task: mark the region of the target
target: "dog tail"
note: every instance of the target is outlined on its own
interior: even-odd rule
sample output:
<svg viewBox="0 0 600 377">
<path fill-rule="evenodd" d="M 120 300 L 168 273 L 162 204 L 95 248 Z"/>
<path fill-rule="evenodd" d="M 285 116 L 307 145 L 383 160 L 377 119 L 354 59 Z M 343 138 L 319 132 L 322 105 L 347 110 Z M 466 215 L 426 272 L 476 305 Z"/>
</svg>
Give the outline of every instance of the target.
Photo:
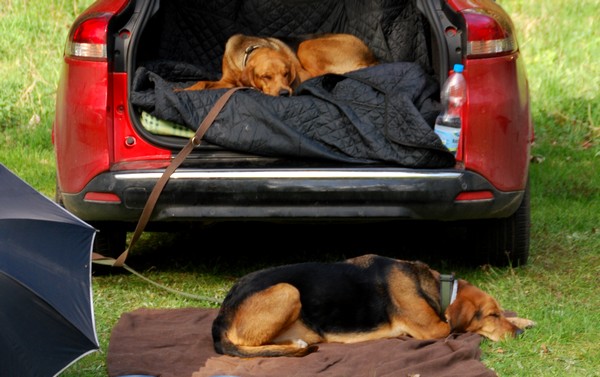
<svg viewBox="0 0 600 377">
<path fill-rule="evenodd" d="M 301 357 L 318 350 L 318 346 L 314 345 L 301 345 L 291 344 L 279 345 L 243 346 L 235 345 L 229 341 L 225 341 L 220 343 L 220 353 L 244 358 L 255 357 L 278 357 L 282 356 L 295 357 Z M 215 349 L 217 349 L 217 345 L 215 342 Z"/>
<path fill-rule="evenodd" d="M 225 334 L 220 332 L 213 332 L 214 349 L 217 353 L 245 358 L 254 357 L 275 357 L 284 356 L 301 357 L 318 350 L 318 346 L 314 345 L 308 345 L 303 341 L 287 344 L 279 344 L 255 346 L 244 346 L 233 344 Z"/>
</svg>

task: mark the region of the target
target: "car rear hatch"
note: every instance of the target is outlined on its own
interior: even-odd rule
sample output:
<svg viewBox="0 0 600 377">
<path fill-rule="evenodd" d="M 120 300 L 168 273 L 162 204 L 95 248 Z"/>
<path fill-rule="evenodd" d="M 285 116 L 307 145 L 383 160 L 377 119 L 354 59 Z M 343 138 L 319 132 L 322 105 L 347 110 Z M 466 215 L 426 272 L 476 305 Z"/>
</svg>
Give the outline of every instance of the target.
<svg viewBox="0 0 600 377">
<path fill-rule="evenodd" d="M 443 82 L 452 64 L 464 61 L 468 43 L 460 31 L 465 29 L 465 19 L 444 1 L 414 0 L 370 2 L 308 1 L 167 1 L 124 1 L 117 16 L 111 17 L 107 26 L 109 38 L 106 43 L 110 65 L 110 107 L 114 114 L 112 121 L 110 172 L 93 179 L 87 189 L 102 191 L 108 184 L 131 211 L 131 221 L 136 219 L 152 187 L 166 166 L 185 143 L 190 130 L 189 126 L 167 122 L 152 115 L 152 103 L 145 108 L 131 99 L 149 88 L 148 72 L 162 74 L 165 81 L 182 87 L 205 76 L 218 78 L 226 38 L 236 32 L 280 36 L 324 32 L 350 32 L 364 39 L 384 63 L 407 62 L 417 65 L 432 81 Z M 507 216 L 517 208 L 521 196 L 500 191 L 482 175 L 464 168 L 462 151 L 459 146 L 457 161 L 443 157 L 439 164 L 423 165 L 398 164 L 388 161 L 360 161 L 255 153 L 206 142 L 193 152 L 173 178 L 178 189 L 164 191 L 165 202 L 177 198 L 178 207 L 155 215 L 155 219 L 177 219 L 246 217 L 250 218 L 265 217 L 359 217 L 441 219 L 447 220 Z M 425 121 L 432 128 L 435 117 L 436 94 L 430 94 L 427 99 L 429 116 Z M 239 123 L 252 127 L 253 118 L 249 117 Z M 160 128 L 168 127 L 166 132 L 151 127 L 158 120 Z M 105 210 L 99 220 L 111 219 Z M 144 72 L 146 81 L 139 79 Z"/>
</svg>

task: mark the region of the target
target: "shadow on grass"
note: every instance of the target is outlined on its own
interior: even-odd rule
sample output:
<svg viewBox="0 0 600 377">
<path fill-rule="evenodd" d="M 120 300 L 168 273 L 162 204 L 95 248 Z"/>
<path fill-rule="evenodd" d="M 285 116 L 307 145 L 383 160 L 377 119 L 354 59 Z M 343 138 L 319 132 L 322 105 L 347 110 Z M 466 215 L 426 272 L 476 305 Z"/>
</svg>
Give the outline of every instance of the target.
<svg viewBox="0 0 600 377">
<path fill-rule="evenodd" d="M 451 264 L 468 265 L 469 258 L 465 258 L 461 245 L 461 234 L 449 234 L 453 231 L 437 223 L 380 222 L 374 223 L 326 223 L 306 224 L 243 222 L 239 223 L 219 223 L 208 226 L 187 228 L 169 232 L 145 232 L 130 254 L 127 264 L 136 270 L 158 269 L 162 271 L 202 271 L 220 275 L 228 275 L 233 271 L 244 273 L 269 266 L 310 261 L 338 261 L 360 255 L 371 253 L 409 260 L 420 260 L 438 268 Z"/>
</svg>

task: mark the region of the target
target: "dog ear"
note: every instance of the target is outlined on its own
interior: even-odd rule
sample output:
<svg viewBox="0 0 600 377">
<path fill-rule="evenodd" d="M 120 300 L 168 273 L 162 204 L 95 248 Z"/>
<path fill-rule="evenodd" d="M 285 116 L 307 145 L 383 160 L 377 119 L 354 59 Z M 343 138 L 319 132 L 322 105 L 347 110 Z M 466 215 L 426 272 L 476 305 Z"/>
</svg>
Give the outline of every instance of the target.
<svg viewBox="0 0 600 377">
<path fill-rule="evenodd" d="M 450 326 L 451 333 L 458 332 L 466 332 L 467 328 L 471 323 L 477 312 L 477 309 L 473 303 L 469 300 L 463 300 L 457 300 L 449 306 L 446 312 L 446 318 Z"/>
<path fill-rule="evenodd" d="M 239 84 L 242 86 L 252 87 L 256 87 L 254 83 L 254 66 L 249 64 L 243 69 L 243 70 L 240 77 Z"/>
<path fill-rule="evenodd" d="M 301 82 L 300 78 L 298 74 L 298 68 L 295 64 L 291 64 L 290 67 L 290 71 L 289 84 L 291 88 L 295 90 L 300 84 Z"/>
</svg>

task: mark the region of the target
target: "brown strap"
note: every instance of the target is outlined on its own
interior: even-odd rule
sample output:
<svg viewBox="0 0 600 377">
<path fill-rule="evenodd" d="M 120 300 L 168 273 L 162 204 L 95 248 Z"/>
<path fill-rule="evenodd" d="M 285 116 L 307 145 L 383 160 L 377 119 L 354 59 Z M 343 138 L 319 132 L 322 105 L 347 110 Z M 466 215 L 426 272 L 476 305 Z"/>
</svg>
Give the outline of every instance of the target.
<svg viewBox="0 0 600 377">
<path fill-rule="evenodd" d="M 193 149 L 201 143 L 202 138 L 207 130 L 212 124 L 234 92 L 241 89 L 248 89 L 244 87 L 237 87 L 230 89 L 221 96 L 209 112 L 198 128 L 195 134 L 177 155 L 166 169 L 155 185 L 146 203 L 129 244 L 125 251 L 117 258 L 113 264 L 114 267 L 123 267 L 125 261 L 129 252 L 140 237 L 148 222 L 158 199 L 164 187 L 168 181 L 171 175 L 179 166 Z"/>
</svg>

